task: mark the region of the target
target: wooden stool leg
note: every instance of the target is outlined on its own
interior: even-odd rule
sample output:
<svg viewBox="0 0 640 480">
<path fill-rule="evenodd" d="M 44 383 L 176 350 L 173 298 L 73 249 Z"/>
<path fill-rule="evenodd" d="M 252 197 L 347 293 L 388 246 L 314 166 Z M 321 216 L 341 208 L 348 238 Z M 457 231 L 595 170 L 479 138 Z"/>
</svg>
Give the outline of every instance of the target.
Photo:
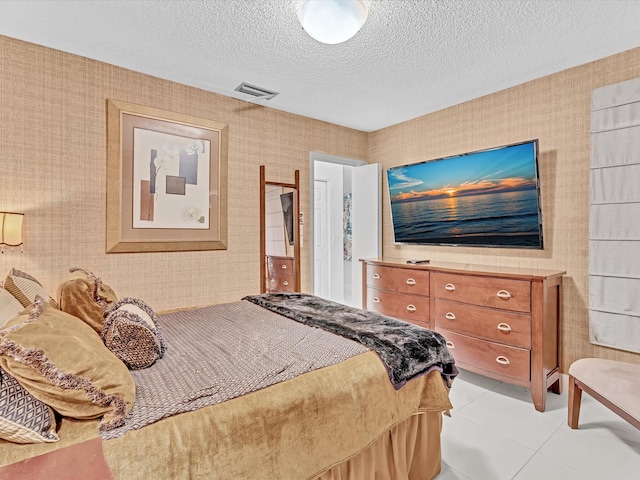
<svg viewBox="0 0 640 480">
<path fill-rule="evenodd" d="M 576 384 L 576 380 L 573 376 L 569 375 L 568 409 L 568 424 L 570 428 L 574 429 L 578 428 L 578 423 L 580 411 L 581 403 L 582 391 L 580 387 Z"/>
</svg>

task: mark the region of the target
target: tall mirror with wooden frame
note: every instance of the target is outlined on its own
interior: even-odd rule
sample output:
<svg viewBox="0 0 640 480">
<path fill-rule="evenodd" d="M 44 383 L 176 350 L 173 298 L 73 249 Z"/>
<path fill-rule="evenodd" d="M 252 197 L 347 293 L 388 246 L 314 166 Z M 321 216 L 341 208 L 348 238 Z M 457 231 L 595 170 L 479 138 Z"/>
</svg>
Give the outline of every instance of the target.
<svg viewBox="0 0 640 480">
<path fill-rule="evenodd" d="M 260 165 L 260 239 L 261 293 L 272 292 L 301 292 L 300 275 L 299 188 L 299 170 L 295 170 L 295 183 L 270 182 L 265 179 L 265 165 Z"/>
</svg>

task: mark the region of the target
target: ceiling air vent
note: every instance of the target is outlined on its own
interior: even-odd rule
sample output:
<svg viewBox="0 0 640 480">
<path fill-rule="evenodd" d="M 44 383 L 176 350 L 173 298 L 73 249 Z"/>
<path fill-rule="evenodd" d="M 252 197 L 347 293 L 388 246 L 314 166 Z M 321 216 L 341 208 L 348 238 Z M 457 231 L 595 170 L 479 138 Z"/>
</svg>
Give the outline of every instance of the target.
<svg viewBox="0 0 640 480">
<path fill-rule="evenodd" d="M 258 87 L 244 82 L 234 89 L 236 91 L 250 95 L 257 98 L 253 100 L 265 99 L 263 100 L 269 100 L 273 98 L 279 94 L 279 92 L 275 92 L 261 87 Z"/>
</svg>

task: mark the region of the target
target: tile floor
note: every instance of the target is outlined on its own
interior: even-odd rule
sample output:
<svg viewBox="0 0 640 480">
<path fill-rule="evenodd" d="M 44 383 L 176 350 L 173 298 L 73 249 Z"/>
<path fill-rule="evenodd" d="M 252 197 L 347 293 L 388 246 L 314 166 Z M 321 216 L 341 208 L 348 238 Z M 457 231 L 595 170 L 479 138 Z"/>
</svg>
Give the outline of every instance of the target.
<svg viewBox="0 0 640 480">
<path fill-rule="evenodd" d="M 442 470 L 436 480 L 640 480 L 640 431 L 626 422 L 583 392 L 579 430 L 571 430 L 567 424 L 567 388 L 559 395 L 548 392 L 546 410 L 543 414 L 535 410 L 528 389 L 507 384 L 462 370 L 451 391 L 451 399 L 454 406 L 451 417 L 444 417 L 442 436 Z"/>
</svg>

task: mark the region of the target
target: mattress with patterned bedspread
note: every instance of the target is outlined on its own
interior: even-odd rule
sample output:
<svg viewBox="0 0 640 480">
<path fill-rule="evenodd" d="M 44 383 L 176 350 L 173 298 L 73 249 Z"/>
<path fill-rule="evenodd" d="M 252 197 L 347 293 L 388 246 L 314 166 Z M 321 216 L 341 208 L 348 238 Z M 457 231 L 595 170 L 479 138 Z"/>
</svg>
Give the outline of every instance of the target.
<svg viewBox="0 0 640 480">
<path fill-rule="evenodd" d="M 132 371 L 136 387 L 136 401 L 123 426 L 99 433 L 105 439 L 118 438 L 133 429 L 138 429 L 166 417 L 220 403 L 295 377 L 310 371 L 332 365 L 367 351 L 368 347 L 320 329 L 308 327 L 246 301 L 224 304 L 157 315 L 168 347 L 164 357 L 147 369 Z"/>
</svg>

